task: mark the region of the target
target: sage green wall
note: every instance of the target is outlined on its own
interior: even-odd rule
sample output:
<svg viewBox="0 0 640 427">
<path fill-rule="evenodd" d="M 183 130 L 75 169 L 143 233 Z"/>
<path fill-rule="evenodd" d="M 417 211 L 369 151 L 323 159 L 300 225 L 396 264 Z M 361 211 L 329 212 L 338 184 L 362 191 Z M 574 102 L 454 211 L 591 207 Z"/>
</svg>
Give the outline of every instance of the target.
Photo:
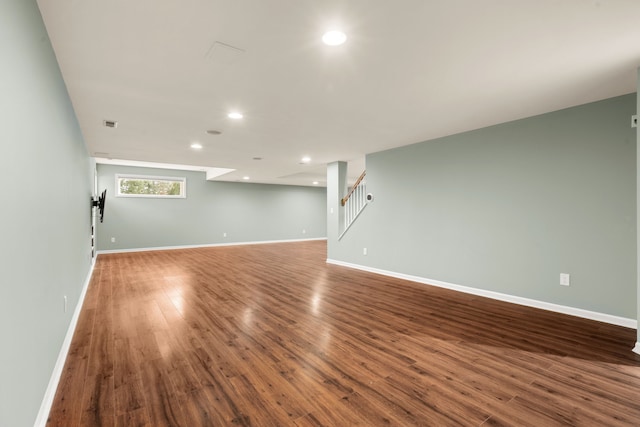
<svg viewBox="0 0 640 427">
<path fill-rule="evenodd" d="M 0 132 L 3 159 L 0 174 L 3 190 L 0 223 L 4 225 L 0 242 L 0 426 L 14 427 L 33 426 L 85 280 L 90 270 L 90 226 L 91 166 L 72 107 L 35 0 L 3 0 L 0 4 L 0 114 L 2 121 Z M 64 312 L 63 298 L 68 297 L 68 311 Z"/>
<path fill-rule="evenodd" d="M 636 133 L 630 126 L 630 116 L 636 111 L 636 94 L 624 96 L 374 154 L 367 156 L 367 190 L 376 197 L 341 241 L 329 241 L 331 257 L 340 261 L 476 288 L 629 318 L 636 319 Z M 559 286 L 559 273 L 571 273 L 571 287 Z M 368 248 L 368 256 L 363 255 L 363 247 Z"/>
<path fill-rule="evenodd" d="M 637 292 L 637 316 L 638 322 L 636 351 L 640 352 L 640 267 L 638 267 Z M 637 240 L 638 254 L 637 265 L 640 266 L 640 217 L 636 211 L 637 222 L 638 221 Z M 637 180 L 637 202 L 636 207 L 640 205 L 640 169 L 636 170 Z M 640 94 L 640 68 L 637 69 L 637 94 Z M 636 128 L 636 147 L 640 147 L 640 128 Z M 640 114 L 640 96 L 636 96 L 636 114 Z M 640 163 L 640 150 L 637 149 L 637 157 L 636 168 Z"/>
<path fill-rule="evenodd" d="M 99 192 L 106 188 L 108 193 L 104 223 L 98 225 L 98 250 L 111 250 L 263 241 L 320 238 L 326 238 L 326 188 L 218 182 L 206 181 L 204 172 L 195 172 L 118 166 L 99 164 L 98 169 Z M 168 176 L 183 176 L 187 178 L 187 199 L 155 199 L 115 197 L 115 177 L 116 173 L 143 175 Z M 116 237 L 116 242 L 111 244 L 111 237 Z"/>
</svg>

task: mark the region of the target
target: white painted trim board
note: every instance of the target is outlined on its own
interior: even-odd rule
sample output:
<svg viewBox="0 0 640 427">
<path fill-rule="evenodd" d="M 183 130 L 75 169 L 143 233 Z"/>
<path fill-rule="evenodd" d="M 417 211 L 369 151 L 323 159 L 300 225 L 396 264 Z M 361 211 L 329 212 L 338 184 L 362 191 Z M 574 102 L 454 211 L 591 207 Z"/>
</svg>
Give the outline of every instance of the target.
<svg viewBox="0 0 640 427">
<path fill-rule="evenodd" d="M 46 390 L 35 422 L 33 427 L 45 427 L 61 377 L 70 347 L 87 291 L 94 270 L 96 257 L 93 259 L 72 317 L 64 340 Z"/>
<path fill-rule="evenodd" d="M 331 259 L 327 259 L 326 263 L 364 271 L 432 286 L 440 287 L 464 293 L 476 295 L 507 302 L 546 310 L 616 325 L 634 329 L 638 329 L 638 324 L 637 320 L 572 307 L 521 297 L 456 284 L 420 277 L 364 266 Z M 636 344 L 636 349 L 640 350 L 640 346 Z"/>
<path fill-rule="evenodd" d="M 279 240 L 259 241 L 243 242 L 221 243 L 212 244 L 190 245 L 168 246 L 125 249 L 105 250 L 98 251 L 97 254 L 128 253 L 133 252 L 156 251 L 199 248 L 218 247 L 265 244 L 284 243 L 327 240 L 326 236 L 320 238 L 298 239 Z"/>
</svg>

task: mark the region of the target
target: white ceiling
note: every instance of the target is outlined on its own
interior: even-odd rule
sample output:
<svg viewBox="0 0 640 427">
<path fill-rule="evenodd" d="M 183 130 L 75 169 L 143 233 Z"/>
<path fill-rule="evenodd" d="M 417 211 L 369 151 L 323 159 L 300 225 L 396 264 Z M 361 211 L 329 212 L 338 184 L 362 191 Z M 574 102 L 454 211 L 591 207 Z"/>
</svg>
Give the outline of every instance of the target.
<svg viewBox="0 0 640 427">
<path fill-rule="evenodd" d="M 274 0 L 38 0 L 40 8 L 91 156 L 118 159 L 236 169 L 217 180 L 238 181 L 249 175 L 251 182 L 304 185 L 326 180 L 326 164 L 337 160 L 350 161 L 350 176 L 355 177 L 362 171 L 366 154 L 636 91 L 636 70 L 640 63 L 640 0 Z M 322 44 L 321 35 L 328 29 L 341 27 L 348 37 L 346 44 L 334 48 Z M 230 110 L 242 111 L 245 117 L 237 122 L 225 117 Z M 103 126 L 104 119 L 118 121 L 116 130 Z M 205 147 L 197 152 L 188 146 L 196 140 Z M 223 132 L 216 137 L 205 133 L 209 128 Z M 310 164 L 299 164 L 305 154 L 312 158 Z"/>
</svg>

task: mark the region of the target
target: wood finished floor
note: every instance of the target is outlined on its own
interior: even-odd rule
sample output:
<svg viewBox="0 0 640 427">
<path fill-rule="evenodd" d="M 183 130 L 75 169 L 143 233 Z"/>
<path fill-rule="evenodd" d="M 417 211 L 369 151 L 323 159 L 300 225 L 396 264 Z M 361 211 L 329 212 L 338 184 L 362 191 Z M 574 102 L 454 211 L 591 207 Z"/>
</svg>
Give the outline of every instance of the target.
<svg viewBox="0 0 640 427">
<path fill-rule="evenodd" d="M 561 425 L 640 426 L 640 357 L 631 352 L 636 339 L 634 330 L 500 302 L 326 264 L 326 242 L 310 242 L 99 255 L 47 426 L 403 426 L 413 425 L 430 426 L 546 426 Z"/>
</svg>

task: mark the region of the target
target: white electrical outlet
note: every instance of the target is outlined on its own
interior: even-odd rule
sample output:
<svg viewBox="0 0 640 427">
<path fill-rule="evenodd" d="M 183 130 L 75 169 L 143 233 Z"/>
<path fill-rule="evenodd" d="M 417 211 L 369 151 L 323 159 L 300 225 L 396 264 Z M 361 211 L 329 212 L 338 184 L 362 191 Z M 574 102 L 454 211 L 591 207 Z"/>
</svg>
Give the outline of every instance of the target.
<svg viewBox="0 0 640 427">
<path fill-rule="evenodd" d="M 330 214 L 333 214 L 334 213 L 334 209 L 332 208 L 330 208 Z"/>
<path fill-rule="evenodd" d="M 302 234 L 306 234 L 306 229 L 303 229 L 302 232 Z"/>
<path fill-rule="evenodd" d="M 111 238 L 111 243 L 115 243 L 116 242 L 116 238 L 114 237 Z"/>
<path fill-rule="evenodd" d="M 223 237 L 227 237 L 227 233 L 225 231 L 223 234 Z"/>
<path fill-rule="evenodd" d="M 561 273 L 560 276 L 560 285 L 565 286 L 570 286 L 570 274 L 566 273 Z"/>
<path fill-rule="evenodd" d="M 367 248 L 365 248 L 367 247 L 363 248 L 363 255 L 365 255 L 366 257 L 367 253 Z"/>
</svg>

